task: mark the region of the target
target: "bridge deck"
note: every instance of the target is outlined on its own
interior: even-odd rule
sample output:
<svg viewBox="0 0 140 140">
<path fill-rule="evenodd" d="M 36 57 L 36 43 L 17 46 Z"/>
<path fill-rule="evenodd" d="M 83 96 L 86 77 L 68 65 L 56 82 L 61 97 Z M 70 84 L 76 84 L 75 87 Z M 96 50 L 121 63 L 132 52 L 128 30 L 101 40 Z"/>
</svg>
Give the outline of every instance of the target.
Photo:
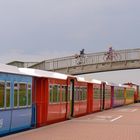
<svg viewBox="0 0 140 140">
<path fill-rule="evenodd" d="M 136 103 L 138 104 L 134 104 L 117 108 L 96 113 L 85 116 L 60 123 L 55 124 L 36 129 L 19 133 L 11 135 L 4 137 L 1 138 L 1 140 L 45 140 L 43 139 L 52 140 L 103 140 L 140 140 L 140 103 Z"/>
<path fill-rule="evenodd" d="M 140 49 L 129 49 L 125 50 L 121 50 L 113 51 L 113 53 L 109 54 L 108 52 L 92 53 L 81 55 L 83 56 L 75 57 L 75 55 L 71 56 L 53 59 L 47 60 L 45 60 L 41 62 L 31 66 L 33 68 L 45 70 L 55 71 L 57 72 L 69 74 L 76 74 L 74 75 L 80 74 L 100 72 L 109 71 L 120 70 L 131 69 L 135 69 L 140 68 Z"/>
</svg>

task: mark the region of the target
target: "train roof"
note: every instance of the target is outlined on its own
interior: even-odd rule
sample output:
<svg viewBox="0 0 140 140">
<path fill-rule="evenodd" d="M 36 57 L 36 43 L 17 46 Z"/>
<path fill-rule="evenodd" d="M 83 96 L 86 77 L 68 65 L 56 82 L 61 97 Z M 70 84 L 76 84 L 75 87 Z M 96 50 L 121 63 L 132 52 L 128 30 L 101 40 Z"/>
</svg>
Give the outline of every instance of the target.
<svg viewBox="0 0 140 140">
<path fill-rule="evenodd" d="M 17 74 L 21 74 L 19 70 L 16 66 L 7 65 L 3 64 L 0 64 L 0 72 L 4 73 Z"/>
<path fill-rule="evenodd" d="M 123 85 L 134 86 L 138 86 L 140 85 L 130 82 L 126 83 L 123 83 Z"/>
<path fill-rule="evenodd" d="M 90 83 L 92 83 L 101 84 L 102 82 L 102 81 L 95 79 L 94 79 L 90 77 L 90 78 L 85 76 L 83 77 L 80 77 L 82 81 L 82 78 L 83 78 L 83 81 Z"/>
<path fill-rule="evenodd" d="M 75 76 L 77 79 L 77 81 L 82 82 L 88 82 L 87 79 L 86 81 L 84 77 L 76 76 Z"/>
<path fill-rule="evenodd" d="M 125 85 L 121 85 L 126 88 L 131 88 L 136 89 L 136 86 Z"/>
<path fill-rule="evenodd" d="M 96 79 L 93 79 L 89 82 L 93 83 L 100 84 L 103 82 L 101 81 Z"/>
<path fill-rule="evenodd" d="M 68 76 L 65 74 L 63 74 L 55 72 L 41 70 L 29 68 L 19 68 L 19 71 L 24 74 L 26 74 L 32 76 L 39 77 L 52 78 L 63 79 L 67 79 Z"/>
<path fill-rule="evenodd" d="M 115 83 L 110 83 L 111 86 L 122 87 L 124 87 L 124 85 Z"/>
</svg>

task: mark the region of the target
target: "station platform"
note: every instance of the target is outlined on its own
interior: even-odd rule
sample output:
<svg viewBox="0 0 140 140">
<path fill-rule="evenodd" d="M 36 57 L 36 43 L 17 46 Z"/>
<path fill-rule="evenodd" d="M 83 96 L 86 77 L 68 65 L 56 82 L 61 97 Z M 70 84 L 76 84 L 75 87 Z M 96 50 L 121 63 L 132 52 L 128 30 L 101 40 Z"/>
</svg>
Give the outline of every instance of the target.
<svg viewBox="0 0 140 140">
<path fill-rule="evenodd" d="M 100 112 L 95 113 L 88 115 L 63 122 L 58 123 L 50 125 L 40 128 L 30 130 L 10 135 L 3 137 L 0 138 L 0 140 L 140 140 L 140 103 L 135 103 L 137 104 L 133 104 L 120 107 L 113 109 L 107 110 Z"/>
</svg>

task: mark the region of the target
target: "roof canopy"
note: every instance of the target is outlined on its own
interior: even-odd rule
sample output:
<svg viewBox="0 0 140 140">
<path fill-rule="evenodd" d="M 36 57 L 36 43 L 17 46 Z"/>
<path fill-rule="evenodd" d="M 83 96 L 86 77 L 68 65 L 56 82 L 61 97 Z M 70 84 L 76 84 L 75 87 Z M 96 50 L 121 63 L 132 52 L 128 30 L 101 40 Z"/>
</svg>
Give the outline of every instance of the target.
<svg viewBox="0 0 140 140">
<path fill-rule="evenodd" d="M 0 64 L 0 72 L 6 73 L 17 74 L 21 74 L 19 70 L 16 66 L 12 66 L 3 64 Z"/>
<path fill-rule="evenodd" d="M 53 72 L 41 70 L 29 68 L 19 68 L 19 71 L 23 74 L 29 75 L 32 76 L 39 77 L 54 78 L 63 79 L 67 79 L 68 76 L 67 75 L 55 72 Z"/>
</svg>

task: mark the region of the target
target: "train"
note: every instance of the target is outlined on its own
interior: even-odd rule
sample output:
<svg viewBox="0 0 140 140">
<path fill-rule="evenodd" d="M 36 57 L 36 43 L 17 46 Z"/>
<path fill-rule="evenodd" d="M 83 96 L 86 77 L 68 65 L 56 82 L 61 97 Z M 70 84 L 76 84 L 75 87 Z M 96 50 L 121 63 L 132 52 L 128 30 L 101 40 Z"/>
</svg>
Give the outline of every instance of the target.
<svg viewBox="0 0 140 140">
<path fill-rule="evenodd" d="M 89 114 L 96 112 L 102 111 L 108 109 L 133 103 L 137 101 L 138 102 L 140 98 L 138 86 L 131 86 L 128 84 L 120 85 L 103 81 L 96 80 L 94 79 L 90 80 L 86 80 L 82 77 L 75 76 L 71 75 L 62 74 L 55 72 L 46 71 L 29 68 L 17 68 L 16 66 L 12 66 L 1 64 L 0 67 L 0 136 L 2 136 L 13 133 L 29 129 L 32 129 L 59 122 Z"/>
</svg>

